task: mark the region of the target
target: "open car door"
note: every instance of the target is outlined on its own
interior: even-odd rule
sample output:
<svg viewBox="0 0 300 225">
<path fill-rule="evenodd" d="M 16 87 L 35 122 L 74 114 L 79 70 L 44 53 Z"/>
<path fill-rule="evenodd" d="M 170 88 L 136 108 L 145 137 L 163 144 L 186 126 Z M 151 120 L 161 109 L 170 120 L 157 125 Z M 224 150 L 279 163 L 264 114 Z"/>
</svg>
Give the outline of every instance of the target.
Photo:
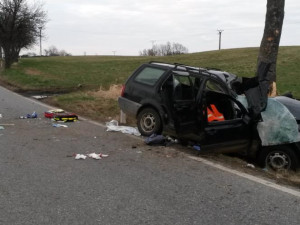
<svg viewBox="0 0 300 225">
<path fill-rule="evenodd" d="M 241 150 L 247 150 L 250 144 L 252 132 L 250 118 L 246 109 L 240 102 L 233 97 L 219 90 L 213 90 L 209 87 L 204 90 L 200 105 L 203 110 L 204 117 L 203 120 L 203 131 L 204 137 L 202 142 L 200 143 L 203 150 L 226 153 L 227 152 L 241 152 Z M 213 81 L 210 81 L 210 85 L 212 86 Z"/>
<path fill-rule="evenodd" d="M 188 73 L 185 72 L 175 71 L 172 76 L 173 82 L 173 93 L 171 101 L 172 101 L 173 114 L 174 122 L 176 133 L 178 135 L 186 134 L 195 132 L 197 129 L 197 116 L 196 111 L 195 92 L 193 83 L 191 78 Z"/>
</svg>

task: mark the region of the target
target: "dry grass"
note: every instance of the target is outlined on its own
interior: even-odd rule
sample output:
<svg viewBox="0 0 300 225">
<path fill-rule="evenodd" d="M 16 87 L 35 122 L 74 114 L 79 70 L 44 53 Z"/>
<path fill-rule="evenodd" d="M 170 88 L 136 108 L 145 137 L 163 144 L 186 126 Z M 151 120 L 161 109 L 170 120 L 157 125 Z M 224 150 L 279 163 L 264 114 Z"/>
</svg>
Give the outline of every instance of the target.
<svg viewBox="0 0 300 225">
<path fill-rule="evenodd" d="M 26 68 L 25 70 L 25 74 L 33 76 L 37 76 L 42 75 L 42 72 L 40 70 L 33 68 Z"/>
<path fill-rule="evenodd" d="M 90 92 L 91 95 L 95 97 L 100 97 L 106 99 L 112 99 L 117 100 L 120 95 L 122 87 L 122 85 L 118 85 L 114 84 L 110 86 L 108 90 L 103 90 L 103 88 L 101 87 L 99 88 L 101 89 L 95 92 Z"/>
</svg>

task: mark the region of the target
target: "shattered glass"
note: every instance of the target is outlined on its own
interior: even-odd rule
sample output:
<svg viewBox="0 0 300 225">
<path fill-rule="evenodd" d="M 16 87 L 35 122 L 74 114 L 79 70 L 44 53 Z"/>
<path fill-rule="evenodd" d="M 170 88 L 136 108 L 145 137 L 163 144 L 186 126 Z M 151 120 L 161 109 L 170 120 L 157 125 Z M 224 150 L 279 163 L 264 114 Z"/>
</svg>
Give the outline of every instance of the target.
<svg viewBox="0 0 300 225">
<path fill-rule="evenodd" d="M 282 104 L 273 98 L 268 98 L 268 102 L 267 107 L 265 111 L 261 112 L 262 120 L 264 121 L 257 123 L 257 128 L 260 138 L 262 142 L 262 146 L 278 145 L 281 144 L 299 142 L 300 140 L 300 134 L 298 131 L 298 126 L 296 120 L 289 110 Z M 245 96 L 238 96 L 238 100 L 247 108 L 248 108 L 247 100 Z"/>
</svg>

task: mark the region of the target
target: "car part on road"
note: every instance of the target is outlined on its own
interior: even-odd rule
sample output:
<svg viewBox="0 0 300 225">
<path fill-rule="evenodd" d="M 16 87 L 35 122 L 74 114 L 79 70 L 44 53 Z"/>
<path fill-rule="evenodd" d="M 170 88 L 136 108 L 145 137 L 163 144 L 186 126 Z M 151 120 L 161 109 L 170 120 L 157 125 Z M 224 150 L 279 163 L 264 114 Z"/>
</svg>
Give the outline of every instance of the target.
<svg viewBox="0 0 300 225">
<path fill-rule="evenodd" d="M 149 136 L 153 134 L 160 134 L 162 129 L 161 120 L 159 115 L 154 109 L 150 108 L 143 108 L 139 113 L 137 117 L 137 125 L 140 132 L 143 136 Z"/>
</svg>

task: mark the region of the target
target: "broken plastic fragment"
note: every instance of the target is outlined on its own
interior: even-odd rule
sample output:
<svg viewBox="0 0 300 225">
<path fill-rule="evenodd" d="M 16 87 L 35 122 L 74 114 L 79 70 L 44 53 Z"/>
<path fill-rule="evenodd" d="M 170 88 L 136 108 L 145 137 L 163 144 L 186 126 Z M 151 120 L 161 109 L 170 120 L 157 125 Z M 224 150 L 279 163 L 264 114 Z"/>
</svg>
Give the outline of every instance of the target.
<svg viewBox="0 0 300 225">
<path fill-rule="evenodd" d="M 100 157 L 100 154 L 92 153 L 87 155 L 89 156 L 88 157 L 98 160 L 103 158 Z"/>
<path fill-rule="evenodd" d="M 109 156 L 101 153 L 99 154 L 94 153 L 90 153 L 89 155 L 88 153 L 88 157 L 99 160 L 100 159 L 107 157 Z"/>
<path fill-rule="evenodd" d="M 62 127 L 67 128 L 68 126 L 67 125 L 59 124 L 52 124 L 53 127 Z"/>
<path fill-rule="evenodd" d="M 246 167 L 253 168 L 254 170 L 255 166 L 252 164 L 247 164 Z"/>
<path fill-rule="evenodd" d="M 41 99 L 47 98 L 49 96 L 41 95 L 35 95 L 37 96 L 32 96 L 32 98 L 34 98 L 38 100 Z"/>
<path fill-rule="evenodd" d="M 0 130 L 4 130 L 5 128 L 2 126 L 0 126 Z"/>
<path fill-rule="evenodd" d="M 86 159 L 87 156 L 86 156 L 82 154 L 76 154 L 75 158 L 76 160 L 81 159 Z"/>
</svg>

